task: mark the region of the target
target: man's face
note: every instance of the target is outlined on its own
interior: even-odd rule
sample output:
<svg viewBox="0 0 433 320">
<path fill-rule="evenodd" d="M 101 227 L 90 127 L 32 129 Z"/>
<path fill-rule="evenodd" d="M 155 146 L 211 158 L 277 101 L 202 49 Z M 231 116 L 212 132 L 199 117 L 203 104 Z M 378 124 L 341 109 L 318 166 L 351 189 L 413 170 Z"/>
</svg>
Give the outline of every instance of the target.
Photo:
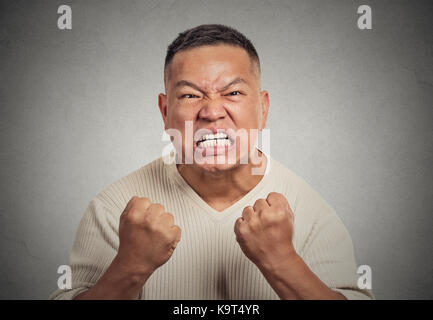
<svg viewBox="0 0 433 320">
<path fill-rule="evenodd" d="M 241 159 L 247 159 L 250 152 L 254 147 L 255 137 L 249 138 L 245 141 L 234 134 L 240 129 L 249 134 L 253 129 L 260 130 L 265 127 L 269 103 L 268 93 L 264 91 L 260 92 L 260 76 L 258 68 L 244 49 L 238 47 L 226 45 L 204 46 L 176 53 L 168 68 L 166 83 L 166 94 L 159 94 L 159 105 L 166 129 L 175 129 L 182 133 L 182 145 L 175 145 L 176 149 L 183 151 L 183 163 L 185 163 L 185 151 L 190 147 L 195 155 L 200 155 L 204 161 L 197 161 L 194 156 L 194 166 L 213 172 L 230 169 L 239 165 Z M 185 133 L 185 121 L 190 121 L 194 136 L 188 137 Z M 228 154 L 234 155 L 234 159 L 229 163 Z M 222 158 L 226 159 L 221 163 Z M 244 146 L 239 145 L 243 142 Z"/>
</svg>

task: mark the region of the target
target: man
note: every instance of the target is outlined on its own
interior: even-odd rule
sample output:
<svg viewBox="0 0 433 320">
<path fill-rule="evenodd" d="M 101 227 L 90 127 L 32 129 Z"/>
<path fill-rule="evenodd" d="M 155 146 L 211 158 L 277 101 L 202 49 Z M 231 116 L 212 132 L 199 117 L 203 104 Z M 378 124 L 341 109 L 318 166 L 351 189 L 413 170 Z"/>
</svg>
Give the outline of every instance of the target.
<svg viewBox="0 0 433 320">
<path fill-rule="evenodd" d="M 268 91 L 261 91 L 259 57 L 251 42 L 236 30 L 222 25 L 202 25 L 181 33 L 168 48 L 164 70 L 165 94 L 159 94 L 158 103 L 166 131 L 179 132 L 178 139 L 172 134 L 176 162 L 168 163 L 166 158 L 160 158 L 113 183 L 91 201 L 80 224 L 70 259 L 72 271 L 72 290 L 57 290 L 51 297 L 57 299 L 322 299 L 372 298 L 371 292 L 357 288 L 356 266 L 350 237 L 334 210 L 303 180 L 255 147 L 257 132 L 265 128 L 269 105 Z"/>
</svg>

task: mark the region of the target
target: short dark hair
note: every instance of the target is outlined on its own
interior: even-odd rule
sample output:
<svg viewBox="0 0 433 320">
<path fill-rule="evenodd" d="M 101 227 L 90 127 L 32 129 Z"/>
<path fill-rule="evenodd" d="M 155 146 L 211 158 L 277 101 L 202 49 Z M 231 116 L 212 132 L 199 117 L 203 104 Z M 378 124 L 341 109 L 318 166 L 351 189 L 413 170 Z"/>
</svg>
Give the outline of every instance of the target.
<svg viewBox="0 0 433 320">
<path fill-rule="evenodd" d="M 225 44 L 240 47 L 244 49 L 252 60 L 257 63 L 258 69 L 260 73 L 260 61 L 256 50 L 250 40 L 241 33 L 233 28 L 219 24 L 203 24 L 180 33 L 177 37 L 168 47 L 165 60 L 164 72 L 177 52 L 186 50 L 202 46 L 211 45 Z"/>
</svg>

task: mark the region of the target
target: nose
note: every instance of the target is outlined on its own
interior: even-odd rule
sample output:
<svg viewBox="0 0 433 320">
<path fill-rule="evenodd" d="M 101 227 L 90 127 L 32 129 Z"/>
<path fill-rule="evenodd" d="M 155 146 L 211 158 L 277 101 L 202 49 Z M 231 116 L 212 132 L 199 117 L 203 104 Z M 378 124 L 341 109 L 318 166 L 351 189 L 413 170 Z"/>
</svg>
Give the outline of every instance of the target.
<svg viewBox="0 0 433 320">
<path fill-rule="evenodd" d="M 223 102 L 218 98 L 214 98 L 208 97 L 204 102 L 199 112 L 198 117 L 201 119 L 206 120 L 210 122 L 214 122 L 220 119 L 221 119 L 225 118 L 227 114 L 226 109 Z"/>
</svg>

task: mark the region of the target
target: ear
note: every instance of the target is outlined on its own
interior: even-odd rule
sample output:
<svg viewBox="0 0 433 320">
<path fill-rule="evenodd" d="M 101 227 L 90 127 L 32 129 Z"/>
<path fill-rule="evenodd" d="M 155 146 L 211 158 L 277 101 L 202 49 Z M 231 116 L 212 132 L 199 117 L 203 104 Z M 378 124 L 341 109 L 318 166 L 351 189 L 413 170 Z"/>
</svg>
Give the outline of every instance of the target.
<svg viewBox="0 0 433 320">
<path fill-rule="evenodd" d="M 260 130 L 264 129 L 266 127 L 266 123 L 268 115 L 269 106 L 270 104 L 269 99 L 269 95 L 267 91 L 265 90 L 264 90 L 260 92 L 260 96 L 261 112 L 261 125 Z"/>
<path fill-rule="evenodd" d="M 161 93 L 158 96 L 158 103 L 159 109 L 161 113 L 164 123 L 164 128 L 166 131 L 167 127 L 167 97 L 165 94 Z"/>
</svg>

